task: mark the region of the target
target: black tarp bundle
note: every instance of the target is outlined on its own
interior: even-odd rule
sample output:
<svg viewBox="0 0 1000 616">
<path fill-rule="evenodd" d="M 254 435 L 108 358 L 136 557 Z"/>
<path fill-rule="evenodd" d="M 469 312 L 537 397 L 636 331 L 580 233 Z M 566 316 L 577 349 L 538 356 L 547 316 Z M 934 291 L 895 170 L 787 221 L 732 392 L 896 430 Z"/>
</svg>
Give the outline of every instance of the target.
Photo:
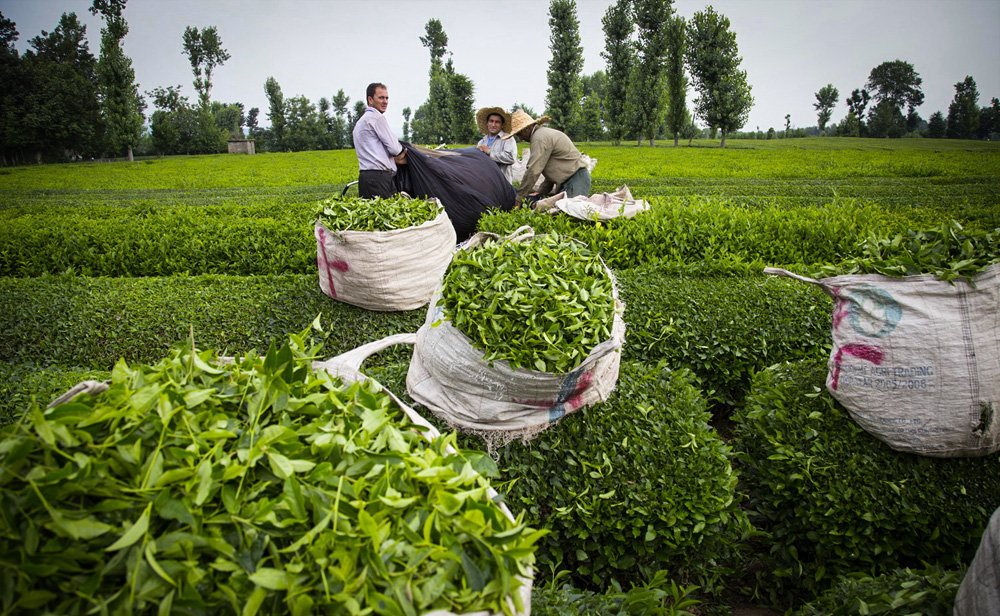
<svg viewBox="0 0 1000 616">
<path fill-rule="evenodd" d="M 441 201 L 455 229 L 458 241 L 462 242 L 474 233 L 480 216 L 488 209 L 511 210 L 514 205 L 516 192 L 487 154 L 474 147 L 451 150 L 433 150 L 403 142 L 407 155 L 407 165 L 399 165 L 395 179 L 397 188 L 413 197 L 436 197 Z"/>
</svg>

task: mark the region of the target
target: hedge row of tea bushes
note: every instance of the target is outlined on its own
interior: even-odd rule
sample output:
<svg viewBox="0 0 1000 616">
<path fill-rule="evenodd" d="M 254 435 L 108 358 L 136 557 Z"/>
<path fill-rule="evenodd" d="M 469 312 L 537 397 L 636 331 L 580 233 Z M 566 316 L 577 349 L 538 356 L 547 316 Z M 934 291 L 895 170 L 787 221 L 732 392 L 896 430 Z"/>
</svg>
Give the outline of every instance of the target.
<svg viewBox="0 0 1000 616">
<path fill-rule="evenodd" d="M 832 302 L 817 286 L 747 271 L 740 276 L 702 276 L 683 273 L 665 273 L 655 265 L 646 265 L 623 271 L 619 277 L 622 297 L 626 301 L 627 341 L 622 355 L 626 358 L 649 363 L 665 360 L 669 366 L 689 368 L 698 376 L 705 394 L 714 405 L 732 408 L 739 404 L 748 388 L 752 374 L 778 361 L 789 361 L 829 349 Z"/>
<path fill-rule="evenodd" d="M 30 406 L 34 400 L 43 408 L 50 402 L 82 381 L 91 380 L 106 381 L 110 376 L 110 370 L 98 370 L 66 366 L 42 366 L 31 363 L 14 363 L 0 360 L 0 425 L 8 424 L 20 417 Z"/>
<path fill-rule="evenodd" d="M 939 211 L 911 208 L 888 208 L 869 202 L 832 202 L 820 207 L 790 208 L 775 204 L 760 207 L 746 206 L 739 201 L 695 197 L 672 201 L 667 207 L 655 205 L 650 211 L 632 219 L 619 219 L 600 224 L 582 224 L 567 216 L 555 216 L 526 210 L 488 215 L 480 221 L 480 229 L 504 235 L 523 225 L 531 225 L 537 233 L 555 232 L 577 238 L 599 252 L 613 268 L 628 268 L 660 260 L 675 263 L 715 261 L 759 262 L 767 265 L 835 262 L 852 255 L 857 243 L 871 232 L 890 235 L 915 227 L 937 226 L 946 220 Z"/>
<path fill-rule="evenodd" d="M 84 190 L 60 188 L 41 190 L 3 191 L 4 198 L 0 202 L 0 211 L 6 215 L 15 216 L 43 209 L 61 208 L 69 214 L 71 209 L 115 207 L 120 208 L 153 208 L 179 206 L 234 206 L 255 209 L 263 207 L 279 208 L 317 202 L 340 194 L 345 185 L 317 185 L 319 186 L 242 187 L 186 189 L 150 188 L 135 185 L 126 190 Z"/>
<path fill-rule="evenodd" d="M 416 331 L 425 314 L 420 310 L 398 313 L 377 313 L 331 300 L 320 292 L 315 275 L 256 277 L 217 276 L 146 278 L 95 278 L 66 275 L 28 279 L 0 278 L 0 361 L 45 365 L 58 364 L 109 370 L 120 356 L 130 361 L 152 362 L 162 357 L 171 346 L 193 334 L 199 348 L 212 348 L 233 355 L 251 350 L 265 351 L 271 342 L 285 338 L 288 332 L 302 331 L 319 315 L 324 329 L 322 340 L 331 355 L 348 350 L 360 344 L 395 333 Z"/>
<path fill-rule="evenodd" d="M 993 177 L 873 178 L 828 179 L 739 177 L 735 178 L 647 177 L 604 178 L 599 174 L 594 179 L 594 192 L 611 191 L 626 183 L 641 198 L 695 196 L 739 201 L 750 204 L 776 203 L 788 206 L 821 205 L 838 200 L 859 200 L 889 206 L 937 207 L 952 210 L 966 206 L 993 206 L 1000 197 L 1000 188 Z M 228 187 L 173 189 L 153 189 L 134 186 L 127 190 L 84 190 L 64 189 L 6 191 L 0 210 L 18 208 L 24 206 L 78 208 L 105 206 L 126 207 L 151 206 L 241 206 L 251 208 L 262 206 L 293 206 L 320 201 L 340 194 L 346 188 L 342 183 L 329 185 Z M 348 194 L 356 194 L 356 189 L 348 188 Z"/>
<path fill-rule="evenodd" d="M 841 576 L 831 588 L 795 611 L 795 616 L 853 616 L 859 614 L 881 615 L 898 614 L 919 614 L 923 616 L 952 616 L 955 598 L 964 574 L 964 570 L 947 570 L 934 566 L 915 570 L 906 568 L 875 576 L 858 573 Z"/>
<path fill-rule="evenodd" d="M 627 184 L 634 194 L 642 198 L 687 196 L 692 195 L 723 199 L 739 199 L 751 203 L 765 203 L 778 200 L 788 205 L 821 205 L 836 200 L 858 200 L 877 203 L 888 206 L 942 207 L 950 210 L 965 205 L 994 205 L 1000 197 L 1000 191 L 993 177 L 927 178 L 857 178 L 824 180 L 775 178 L 670 178 L 666 181 L 662 178 L 624 178 L 613 180 L 597 176 L 594 180 L 594 192 L 611 192 L 623 184 Z"/>
<path fill-rule="evenodd" d="M 96 278 L 66 275 L 31 278 L 0 278 L 0 361 L 46 366 L 53 364 L 108 370 L 120 356 L 132 361 L 156 361 L 176 342 L 193 334 L 198 345 L 232 354 L 262 349 L 288 332 L 304 330 L 318 315 L 323 325 L 322 341 L 328 353 L 336 354 L 391 334 L 416 331 L 424 318 L 424 309 L 400 313 L 375 313 L 331 300 L 320 292 L 314 274 L 250 277 L 219 276 L 126 278 Z M 694 276 L 684 273 L 664 273 L 652 265 L 620 272 L 618 279 L 628 325 L 623 358 L 653 364 L 665 359 L 671 367 L 692 369 L 713 406 L 733 407 L 742 398 L 752 373 L 775 362 L 799 358 L 829 344 L 830 301 L 819 289 L 798 282 L 755 274 L 747 276 Z"/>
<path fill-rule="evenodd" d="M 990 516 L 1000 501 L 1000 456 L 938 459 L 896 452 L 861 429 L 825 390 L 826 366 L 824 357 L 774 365 L 756 375 L 744 406 L 735 416 L 736 430 L 732 445 L 740 454 L 741 490 L 750 496 L 748 510 L 752 524 L 766 535 L 767 550 L 758 582 L 776 604 L 793 605 L 829 588 L 839 577 L 851 574 L 885 575 L 900 567 L 921 568 L 926 562 L 952 571 L 970 563 Z"/>
<path fill-rule="evenodd" d="M 315 270 L 316 248 L 311 224 L 317 208 L 315 203 L 283 206 L 266 204 L 252 207 L 236 206 L 139 206 L 131 207 L 97 206 L 73 209 L 57 206 L 19 208 L 5 212 L 7 230 L 0 238 L 0 276 L 33 276 L 70 271 L 87 276 L 167 276 L 175 274 L 205 274 L 258 275 L 308 272 Z"/>
<path fill-rule="evenodd" d="M 599 161 L 595 173 L 604 181 L 626 181 L 637 178 L 659 179 L 663 185 L 669 185 L 678 179 L 695 178 L 715 181 L 772 179 L 809 181 L 824 180 L 838 181 L 860 179 L 882 180 L 965 179 L 997 176 L 1000 165 L 1000 152 L 995 143 L 978 146 L 960 142 L 939 147 L 932 143 L 906 143 L 886 144 L 885 140 L 839 140 L 833 145 L 828 139 L 818 138 L 810 141 L 796 140 L 790 143 L 764 141 L 727 142 L 727 148 L 709 147 L 686 148 L 583 145 L 581 150 Z"/>
<path fill-rule="evenodd" d="M 0 188 L 4 193 L 37 192 L 62 192 L 73 190 L 82 192 L 109 191 L 128 193 L 137 189 L 148 190 L 190 191 L 194 190 L 221 191 L 232 189 L 260 189 L 340 186 L 357 179 L 358 169 L 356 154 L 351 150 L 330 151 L 244 156 L 211 155 L 195 156 L 174 156 L 120 164 L 88 163 L 57 165 L 38 165 L 0 169 Z"/>
<path fill-rule="evenodd" d="M 124 207 L 101 205 L 71 209 L 64 206 L 24 206 L 3 210 L 5 233 L 0 236 L 0 276 L 33 276 L 70 271 L 89 276 L 166 276 L 176 274 L 204 274 L 259 275 L 312 272 L 315 268 L 315 242 L 312 229 L 318 202 L 296 204 L 216 205 L 144 205 Z M 766 265 L 833 262 L 852 256 L 857 243 L 871 232 L 890 235 L 910 229 L 936 226 L 952 217 L 935 208 L 888 207 L 869 201 L 839 200 L 816 206 L 793 207 L 779 199 L 754 204 L 739 198 L 720 199 L 693 196 L 654 199 L 652 211 L 638 218 L 599 225 L 582 225 L 565 216 L 538 214 L 527 210 L 486 216 L 480 223 L 481 230 L 506 234 L 527 223 L 541 233 L 552 231 L 578 238 L 600 252 L 612 268 L 627 268 L 657 260 L 681 264 L 719 261 Z"/>
<path fill-rule="evenodd" d="M 841 139 L 812 138 L 789 140 L 729 140 L 725 149 L 719 149 L 717 140 L 695 140 L 696 147 L 636 147 L 628 145 L 580 144 L 582 150 L 599 161 L 596 171 L 597 180 L 629 182 L 639 178 L 657 178 L 664 186 L 689 178 L 724 180 L 735 178 L 753 180 L 762 178 L 784 180 L 902 179 L 906 180 L 996 177 L 1000 156 L 996 143 L 971 141 Z M 174 190 L 262 188 L 342 185 L 357 178 L 357 159 L 352 149 L 243 156 L 179 156 L 145 160 L 130 164 L 83 163 L 67 165 L 41 165 L 0 169 L 0 190 L 7 192 L 77 189 L 82 191 L 111 190 L 125 192 L 140 188 Z"/>
</svg>

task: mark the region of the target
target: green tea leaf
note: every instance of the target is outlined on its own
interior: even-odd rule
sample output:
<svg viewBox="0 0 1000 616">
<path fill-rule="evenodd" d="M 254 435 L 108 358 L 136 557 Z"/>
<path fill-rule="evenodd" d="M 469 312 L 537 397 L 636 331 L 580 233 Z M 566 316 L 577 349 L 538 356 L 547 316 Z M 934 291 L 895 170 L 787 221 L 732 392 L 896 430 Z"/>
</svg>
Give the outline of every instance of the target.
<svg viewBox="0 0 1000 616">
<path fill-rule="evenodd" d="M 145 509 L 138 519 L 132 524 L 128 530 L 119 537 L 119 539 L 105 549 L 107 551 L 116 551 L 130 546 L 134 544 L 145 535 L 149 528 L 150 516 L 152 505 L 151 502 Z"/>
<path fill-rule="evenodd" d="M 282 570 L 271 568 L 261 568 L 248 576 L 251 582 L 261 588 L 278 591 L 283 590 L 287 590 L 289 586 L 288 574 Z"/>
</svg>

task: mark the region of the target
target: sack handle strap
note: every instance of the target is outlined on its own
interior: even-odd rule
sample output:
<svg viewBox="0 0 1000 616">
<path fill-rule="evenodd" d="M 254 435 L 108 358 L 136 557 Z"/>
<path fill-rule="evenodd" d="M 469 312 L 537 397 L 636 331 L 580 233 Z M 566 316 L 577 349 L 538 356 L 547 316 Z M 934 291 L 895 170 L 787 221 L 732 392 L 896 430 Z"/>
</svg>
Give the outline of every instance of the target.
<svg viewBox="0 0 1000 616">
<path fill-rule="evenodd" d="M 763 271 L 764 274 L 774 275 L 787 277 L 804 282 L 820 286 L 824 286 L 820 280 L 796 274 L 781 268 L 766 267 Z"/>
<path fill-rule="evenodd" d="M 405 333 L 392 335 L 384 338 L 361 346 L 324 361 L 313 362 L 314 369 L 321 369 L 347 380 L 353 381 L 365 378 L 360 372 L 362 364 L 371 356 L 385 349 L 398 344 L 415 344 L 416 338 L 416 333 Z"/>
<path fill-rule="evenodd" d="M 84 393 L 97 394 L 104 392 L 110 387 L 108 383 L 94 380 L 88 380 L 78 383 L 69 390 L 64 393 L 50 403 L 46 408 L 51 408 L 67 402 L 79 395 Z"/>
<path fill-rule="evenodd" d="M 535 234 L 533 228 L 528 225 L 522 225 L 510 234 L 502 237 L 502 241 L 508 242 L 523 242 L 534 238 Z M 458 249 L 463 250 L 480 246 L 489 239 L 500 239 L 499 235 L 492 233 L 481 232 L 474 235 L 464 242 L 459 245 Z"/>
</svg>

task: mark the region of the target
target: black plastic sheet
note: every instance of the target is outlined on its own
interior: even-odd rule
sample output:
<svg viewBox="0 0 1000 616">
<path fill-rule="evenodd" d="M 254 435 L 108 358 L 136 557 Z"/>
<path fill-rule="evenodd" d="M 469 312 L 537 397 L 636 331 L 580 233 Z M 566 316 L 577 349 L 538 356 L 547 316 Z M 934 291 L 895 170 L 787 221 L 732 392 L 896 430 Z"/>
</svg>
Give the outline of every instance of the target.
<svg viewBox="0 0 1000 616">
<path fill-rule="evenodd" d="M 441 201 L 455 229 L 458 243 L 474 234 L 479 218 L 489 209 L 511 210 L 515 204 L 516 192 L 487 154 L 474 147 L 449 150 L 435 150 L 403 142 L 406 151 L 408 164 L 399 166 L 395 179 L 397 188 L 413 197 L 436 197 Z"/>
</svg>

